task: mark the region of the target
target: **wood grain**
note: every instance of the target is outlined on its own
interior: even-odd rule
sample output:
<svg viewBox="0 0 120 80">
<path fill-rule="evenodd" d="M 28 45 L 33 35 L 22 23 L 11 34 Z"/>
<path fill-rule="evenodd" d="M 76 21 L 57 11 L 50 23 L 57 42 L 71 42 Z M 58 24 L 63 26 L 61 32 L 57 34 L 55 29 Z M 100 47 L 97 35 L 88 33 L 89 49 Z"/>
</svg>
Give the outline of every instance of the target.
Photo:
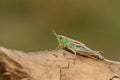
<svg viewBox="0 0 120 80">
<path fill-rule="evenodd" d="M 74 54 L 71 53 L 67 51 L 61 49 L 59 50 L 48 51 L 30 52 L 26 52 L 9 49 L 1 47 L 0 48 L 0 80 L 120 80 L 119 78 L 120 74 L 120 62 L 113 61 L 105 59 L 104 61 L 99 61 L 92 59 L 80 56 L 77 56 L 77 57 L 74 65 Z"/>
</svg>

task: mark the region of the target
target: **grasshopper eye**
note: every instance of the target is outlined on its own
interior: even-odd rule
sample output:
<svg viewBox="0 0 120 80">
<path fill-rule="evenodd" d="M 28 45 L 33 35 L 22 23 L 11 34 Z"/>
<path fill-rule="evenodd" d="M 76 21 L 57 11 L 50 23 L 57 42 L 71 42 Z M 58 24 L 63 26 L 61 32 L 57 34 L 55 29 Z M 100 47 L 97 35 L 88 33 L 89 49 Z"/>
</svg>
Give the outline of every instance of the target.
<svg viewBox="0 0 120 80">
<path fill-rule="evenodd" d="M 58 38 L 63 39 L 63 37 L 61 36 Z"/>
<path fill-rule="evenodd" d="M 63 39 L 63 36 L 59 35 L 58 36 L 59 39 Z"/>
</svg>

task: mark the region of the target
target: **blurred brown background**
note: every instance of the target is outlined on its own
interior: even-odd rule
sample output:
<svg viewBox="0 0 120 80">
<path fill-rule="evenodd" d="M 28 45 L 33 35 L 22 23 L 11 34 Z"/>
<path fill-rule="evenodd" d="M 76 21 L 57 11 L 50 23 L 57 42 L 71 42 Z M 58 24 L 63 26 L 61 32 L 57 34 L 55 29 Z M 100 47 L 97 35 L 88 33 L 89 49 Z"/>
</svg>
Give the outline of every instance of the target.
<svg viewBox="0 0 120 80">
<path fill-rule="evenodd" d="M 94 50 L 100 50 L 104 51 L 104 56 L 109 59 L 116 60 L 120 61 L 120 1 L 118 0 L 0 0 L 0 46 L 3 46 L 8 48 L 21 50 L 26 51 L 32 51 L 47 50 L 51 50 L 55 49 L 58 44 L 55 37 L 52 33 L 51 30 L 51 26 L 55 29 L 58 34 L 62 34 L 64 35 L 80 41 L 84 43 L 89 47 Z"/>
</svg>

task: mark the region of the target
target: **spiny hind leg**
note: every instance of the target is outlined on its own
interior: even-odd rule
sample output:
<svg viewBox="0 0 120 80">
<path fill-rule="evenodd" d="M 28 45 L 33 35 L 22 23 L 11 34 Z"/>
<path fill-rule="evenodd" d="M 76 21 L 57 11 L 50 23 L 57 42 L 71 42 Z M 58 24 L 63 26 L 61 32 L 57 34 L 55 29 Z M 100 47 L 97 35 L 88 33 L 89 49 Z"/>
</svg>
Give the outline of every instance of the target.
<svg viewBox="0 0 120 80">
<path fill-rule="evenodd" d="M 98 60 L 104 60 L 104 58 L 102 54 L 104 52 L 98 51 L 94 51 L 94 52 L 90 54 L 90 57 Z"/>
</svg>

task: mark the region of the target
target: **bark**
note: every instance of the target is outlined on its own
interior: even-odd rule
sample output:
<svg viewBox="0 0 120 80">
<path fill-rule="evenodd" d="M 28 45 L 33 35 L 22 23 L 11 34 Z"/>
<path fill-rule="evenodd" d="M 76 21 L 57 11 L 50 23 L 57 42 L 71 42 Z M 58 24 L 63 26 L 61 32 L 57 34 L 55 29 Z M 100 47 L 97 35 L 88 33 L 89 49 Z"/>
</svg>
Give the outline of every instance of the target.
<svg viewBox="0 0 120 80">
<path fill-rule="evenodd" d="M 74 54 L 71 53 L 67 51 L 61 49 L 59 50 L 47 51 L 31 52 L 27 53 L 20 51 L 8 49 L 1 47 L 0 48 L 0 80 L 120 80 L 119 78 L 120 72 L 120 62 L 112 61 L 106 59 L 103 61 L 99 61 L 92 59 L 86 57 L 78 56 L 77 57 L 74 65 Z"/>
</svg>

